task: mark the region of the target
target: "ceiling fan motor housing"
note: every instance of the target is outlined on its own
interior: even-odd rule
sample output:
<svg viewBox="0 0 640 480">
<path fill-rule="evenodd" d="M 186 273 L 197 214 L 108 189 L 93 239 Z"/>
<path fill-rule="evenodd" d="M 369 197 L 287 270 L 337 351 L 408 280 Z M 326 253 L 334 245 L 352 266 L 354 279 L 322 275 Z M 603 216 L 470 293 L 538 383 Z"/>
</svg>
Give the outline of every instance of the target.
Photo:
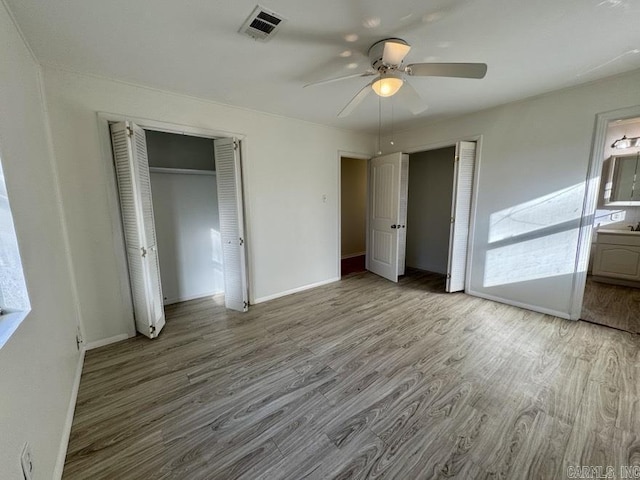
<svg viewBox="0 0 640 480">
<path fill-rule="evenodd" d="M 372 45 L 368 51 L 368 55 L 373 69 L 381 73 L 384 73 L 388 71 L 397 69 L 401 65 L 388 65 L 383 62 L 383 56 L 386 42 L 390 42 L 410 46 L 407 42 L 398 38 L 388 38 L 379 41 Z"/>
</svg>

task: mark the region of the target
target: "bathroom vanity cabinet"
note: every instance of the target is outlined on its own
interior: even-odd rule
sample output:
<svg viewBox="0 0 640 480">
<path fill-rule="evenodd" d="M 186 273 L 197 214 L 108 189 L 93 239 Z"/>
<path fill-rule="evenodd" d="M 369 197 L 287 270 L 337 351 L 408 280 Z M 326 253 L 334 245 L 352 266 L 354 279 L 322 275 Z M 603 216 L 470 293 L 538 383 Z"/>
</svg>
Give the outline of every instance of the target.
<svg viewBox="0 0 640 480">
<path fill-rule="evenodd" d="M 631 286 L 640 287 L 640 232 L 620 230 L 603 230 L 598 231 L 593 271 L 594 280 Z"/>
</svg>

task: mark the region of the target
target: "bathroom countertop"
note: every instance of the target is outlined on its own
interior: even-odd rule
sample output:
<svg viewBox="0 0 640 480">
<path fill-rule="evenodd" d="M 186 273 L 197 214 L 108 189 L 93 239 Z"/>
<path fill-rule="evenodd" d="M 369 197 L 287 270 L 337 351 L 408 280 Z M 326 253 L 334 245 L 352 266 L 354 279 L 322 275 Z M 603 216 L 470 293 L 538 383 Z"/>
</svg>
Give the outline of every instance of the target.
<svg viewBox="0 0 640 480">
<path fill-rule="evenodd" d="M 598 228 L 597 233 L 611 234 L 624 235 L 629 235 L 633 236 L 636 235 L 640 235 L 640 231 L 632 231 L 628 229 L 624 230 L 620 229 L 599 229 Z"/>
</svg>

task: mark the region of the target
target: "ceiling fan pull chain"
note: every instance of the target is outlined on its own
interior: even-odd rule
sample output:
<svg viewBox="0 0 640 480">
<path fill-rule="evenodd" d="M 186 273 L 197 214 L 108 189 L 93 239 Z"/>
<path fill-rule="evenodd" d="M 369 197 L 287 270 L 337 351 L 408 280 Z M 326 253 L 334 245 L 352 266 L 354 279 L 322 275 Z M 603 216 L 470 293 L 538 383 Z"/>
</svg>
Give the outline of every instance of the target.
<svg viewBox="0 0 640 480">
<path fill-rule="evenodd" d="M 378 150 L 377 154 L 380 155 L 382 154 L 381 145 L 381 101 L 382 97 L 378 96 L 379 110 L 378 114 L 379 112 L 378 139 Z"/>
<path fill-rule="evenodd" d="M 394 146 L 394 99 L 392 96 L 391 101 L 391 134 L 390 145 Z"/>
</svg>

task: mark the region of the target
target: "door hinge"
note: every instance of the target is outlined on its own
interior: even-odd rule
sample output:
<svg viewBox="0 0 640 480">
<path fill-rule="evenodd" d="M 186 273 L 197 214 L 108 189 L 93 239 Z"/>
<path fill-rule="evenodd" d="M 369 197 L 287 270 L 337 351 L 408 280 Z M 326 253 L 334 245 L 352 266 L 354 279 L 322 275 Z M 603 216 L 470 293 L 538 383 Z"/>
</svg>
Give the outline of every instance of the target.
<svg viewBox="0 0 640 480">
<path fill-rule="evenodd" d="M 150 333 L 153 334 L 154 334 L 156 330 L 156 326 L 155 325 L 151 325 L 150 328 Z"/>
<path fill-rule="evenodd" d="M 458 162 L 460 159 L 461 158 L 457 155 L 455 155 L 454 160 L 456 162 Z"/>
<path fill-rule="evenodd" d="M 450 223 L 452 224 L 455 223 L 455 217 L 451 217 L 450 219 Z"/>
<path fill-rule="evenodd" d="M 132 137 L 134 133 L 133 128 L 132 130 L 131 126 L 127 125 L 126 128 L 126 130 L 127 136 Z"/>
<path fill-rule="evenodd" d="M 79 326 L 77 326 L 76 331 L 76 343 L 78 351 L 80 351 L 80 346 L 85 343 L 84 342 Z"/>
<path fill-rule="evenodd" d="M 244 309 L 248 309 L 249 305 L 250 305 L 248 301 L 244 301 L 243 305 L 244 307 Z"/>
<path fill-rule="evenodd" d="M 447 274 L 446 277 L 447 279 L 451 279 L 451 274 Z"/>
<path fill-rule="evenodd" d="M 239 245 L 242 246 L 244 245 L 244 240 L 241 236 L 239 239 Z"/>
<path fill-rule="evenodd" d="M 144 259 L 146 257 L 147 253 L 147 251 L 145 247 L 140 247 L 141 251 L 141 255 Z"/>
<path fill-rule="evenodd" d="M 234 139 L 233 142 L 234 150 L 238 150 L 239 148 L 239 143 L 238 141 Z"/>
</svg>

